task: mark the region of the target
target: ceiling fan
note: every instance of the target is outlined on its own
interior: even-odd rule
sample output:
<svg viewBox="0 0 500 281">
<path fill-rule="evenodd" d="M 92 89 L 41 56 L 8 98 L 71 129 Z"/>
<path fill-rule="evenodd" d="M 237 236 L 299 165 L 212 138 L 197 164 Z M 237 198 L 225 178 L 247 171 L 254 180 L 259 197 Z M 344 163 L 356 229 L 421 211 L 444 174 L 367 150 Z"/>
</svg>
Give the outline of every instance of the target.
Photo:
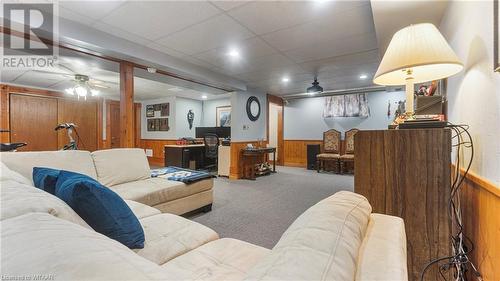
<svg viewBox="0 0 500 281">
<path fill-rule="evenodd" d="M 67 70 L 72 73 L 57 72 L 41 70 L 31 70 L 35 72 L 54 75 L 60 75 L 64 77 L 71 78 L 70 81 L 74 82 L 74 86 L 65 89 L 65 92 L 71 95 L 75 95 L 79 98 L 82 97 L 86 98 L 89 94 L 92 96 L 96 96 L 99 94 L 99 90 L 96 88 L 105 89 L 111 88 L 108 84 L 116 84 L 118 83 L 92 78 L 87 75 L 75 73 L 74 71 L 65 65 L 59 64 L 59 67 L 65 68 Z"/>
</svg>

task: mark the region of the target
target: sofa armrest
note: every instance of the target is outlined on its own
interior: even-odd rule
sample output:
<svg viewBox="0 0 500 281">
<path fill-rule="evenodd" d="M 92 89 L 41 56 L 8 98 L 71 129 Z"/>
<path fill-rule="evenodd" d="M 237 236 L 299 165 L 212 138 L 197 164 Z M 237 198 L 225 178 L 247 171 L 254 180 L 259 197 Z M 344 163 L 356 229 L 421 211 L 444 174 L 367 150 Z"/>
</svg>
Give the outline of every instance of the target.
<svg viewBox="0 0 500 281">
<path fill-rule="evenodd" d="M 356 276 L 356 281 L 361 281 L 368 280 L 372 281 L 379 280 L 408 280 L 407 265 L 407 260 L 406 237 L 404 223 L 402 219 L 398 217 L 374 213 L 371 214 L 366 234 L 359 251 Z"/>
</svg>

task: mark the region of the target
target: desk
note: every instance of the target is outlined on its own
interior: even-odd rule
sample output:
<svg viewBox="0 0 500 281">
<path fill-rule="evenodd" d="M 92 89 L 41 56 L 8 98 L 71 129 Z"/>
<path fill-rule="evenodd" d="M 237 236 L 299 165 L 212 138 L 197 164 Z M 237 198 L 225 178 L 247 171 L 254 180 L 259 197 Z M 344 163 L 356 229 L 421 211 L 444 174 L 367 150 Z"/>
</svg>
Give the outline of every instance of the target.
<svg viewBox="0 0 500 281">
<path fill-rule="evenodd" d="M 165 166 L 175 166 L 183 168 L 195 169 L 199 169 L 204 167 L 205 161 L 205 144 L 194 144 L 192 145 L 165 145 L 164 149 L 165 153 L 164 155 L 165 161 Z"/>
<path fill-rule="evenodd" d="M 268 147 L 266 148 L 246 148 L 241 150 L 242 159 L 243 167 L 243 178 L 255 180 L 257 175 L 266 175 L 270 173 L 276 173 L 276 148 L 272 147 Z M 265 155 L 273 152 L 273 169 L 261 172 L 257 174 L 255 165 L 265 163 Z"/>
</svg>

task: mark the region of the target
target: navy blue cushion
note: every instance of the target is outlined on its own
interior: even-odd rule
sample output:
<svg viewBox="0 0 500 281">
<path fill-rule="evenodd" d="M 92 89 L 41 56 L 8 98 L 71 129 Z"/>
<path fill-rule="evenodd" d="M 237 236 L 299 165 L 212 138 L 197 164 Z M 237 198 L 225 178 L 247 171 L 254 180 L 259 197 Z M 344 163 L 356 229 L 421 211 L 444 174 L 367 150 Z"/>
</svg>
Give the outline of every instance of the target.
<svg viewBox="0 0 500 281">
<path fill-rule="evenodd" d="M 36 187 L 49 193 L 53 195 L 55 195 L 55 190 L 56 184 L 60 171 L 60 170 L 50 168 L 42 167 L 34 167 L 32 172 L 33 180 L 35 187 Z"/>
<path fill-rule="evenodd" d="M 77 173 L 61 170 L 56 187 L 55 195 L 64 201 L 89 225 L 96 231 L 120 242 L 130 248 L 135 249 L 144 247 L 144 232 L 137 218 L 121 197 L 111 190 L 88 176 Z"/>
</svg>

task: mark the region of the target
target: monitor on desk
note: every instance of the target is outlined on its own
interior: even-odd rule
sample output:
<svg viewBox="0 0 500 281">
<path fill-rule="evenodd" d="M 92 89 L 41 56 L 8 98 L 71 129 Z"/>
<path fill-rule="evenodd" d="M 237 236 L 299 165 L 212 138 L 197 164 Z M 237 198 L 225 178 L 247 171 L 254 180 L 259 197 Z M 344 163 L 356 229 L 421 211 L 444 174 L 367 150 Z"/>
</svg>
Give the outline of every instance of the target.
<svg viewBox="0 0 500 281">
<path fill-rule="evenodd" d="M 230 127 L 196 127 L 195 130 L 196 138 L 202 138 L 207 134 L 215 134 L 220 138 L 230 138 L 231 136 L 231 131 Z"/>
</svg>

